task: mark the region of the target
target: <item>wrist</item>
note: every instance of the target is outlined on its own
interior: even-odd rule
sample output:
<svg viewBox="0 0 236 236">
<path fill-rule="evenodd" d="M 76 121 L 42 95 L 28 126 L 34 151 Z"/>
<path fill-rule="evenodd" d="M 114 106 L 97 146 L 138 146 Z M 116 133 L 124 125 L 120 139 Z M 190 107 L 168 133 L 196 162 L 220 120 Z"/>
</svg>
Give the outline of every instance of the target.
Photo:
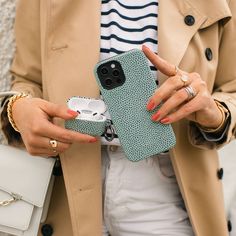
<svg viewBox="0 0 236 236">
<path fill-rule="evenodd" d="M 10 97 L 9 101 L 7 105 L 7 113 L 8 119 L 12 127 L 16 132 L 20 132 L 17 126 L 13 117 L 13 107 L 18 100 L 25 98 L 29 98 L 31 96 L 29 95 L 24 93 L 20 93 L 15 95 L 14 96 Z"/>
<path fill-rule="evenodd" d="M 210 133 L 217 133 L 221 132 L 224 128 L 227 122 L 230 115 L 230 114 L 227 108 L 224 106 L 218 101 L 214 99 L 214 101 L 217 107 L 220 114 L 221 114 L 221 118 L 216 122 L 216 125 L 212 123 L 211 125 L 207 126 L 197 123 L 197 125 L 203 132 Z"/>
</svg>

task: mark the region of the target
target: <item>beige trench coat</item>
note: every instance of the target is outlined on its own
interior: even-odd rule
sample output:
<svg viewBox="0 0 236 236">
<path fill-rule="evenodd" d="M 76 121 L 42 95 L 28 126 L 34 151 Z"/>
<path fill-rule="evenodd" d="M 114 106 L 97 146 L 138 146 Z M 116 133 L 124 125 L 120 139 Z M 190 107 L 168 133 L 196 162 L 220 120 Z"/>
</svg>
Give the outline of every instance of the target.
<svg viewBox="0 0 236 236">
<path fill-rule="evenodd" d="M 41 97 L 55 103 L 65 104 L 68 98 L 75 95 L 98 97 L 99 91 L 93 75 L 93 67 L 99 59 L 100 19 L 100 1 L 94 0 L 19 0 L 16 19 L 16 38 L 17 48 L 12 69 L 15 79 L 12 89 L 31 93 L 34 97 Z M 159 55 L 172 63 L 189 72 L 197 71 L 207 83 L 209 89 L 218 100 L 225 102 L 231 113 L 231 121 L 225 142 L 226 143 L 235 137 L 236 107 L 236 0 L 159 0 L 159 36 Z M 171 151 L 172 161 L 179 185 L 196 235 L 201 236 L 227 236 L 227 222 L 224 210 L 222 188 L 221 182 L 217 177 L 217 172 L 219 168 L 218 157 L 215 148 L 220 146 L 205 141 L 188 121 L 184 120 L 173 125 L 177 140 L 175 148 Z M 65 183 L 71 218 L 71 222 L 62 178 L 57 179 L 48 221 L 53 225 L 56 236 L 72 235 L 71 224 L 74 236 L 101 236 L 102 212 L 100 144 L 74 144 L 68 151 L 61 155 Z M 187 25 L 184 20 L 187 15 L 193 16 L 195 21 L 193 25 Z M 213 60 L 207 60 L 205 53 L 206 48 L 211 48 L 213 55 Z M 167 78 L 159 73 L 159 79 L 161 83 Z"/>
</svg>

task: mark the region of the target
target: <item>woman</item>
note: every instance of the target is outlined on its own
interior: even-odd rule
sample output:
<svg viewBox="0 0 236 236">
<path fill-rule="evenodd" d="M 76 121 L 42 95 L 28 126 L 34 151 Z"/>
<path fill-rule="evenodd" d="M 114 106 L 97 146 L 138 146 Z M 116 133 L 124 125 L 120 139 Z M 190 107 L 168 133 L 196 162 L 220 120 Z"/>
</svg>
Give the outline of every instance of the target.
<svg viewBox="0 0 236 236">
<path fill-rule="evenodd" d="M 16 37 L 17 49 L 12 69 L 14 75 L 13 90 L 30 94 L 33 98 L 24 97 L 14 101 L 12 108 L 13 126 L 19 130 L 22 139 L 28 151 L 32 154 L 46 156 L 54 156 L 60 153 L 73 231 L 73 235 L 102 235 L 102 218 L 104 219 L 104 235 L 170 235 L 190 235 L 205 236 L 217 235 L 222 236 L 227 235 L 227 221 L 225 217 L 221 182 L 222 174 L 219 165 L 216 149 L 233 139 L 235 135 L 236 103 L 235 97 L 236 85 L 236 70 L 234 64 L 236 53 L 235 37 L 236 33 L 235 1 L 214 0 L 202 1 L 158 0 L 158 14 L 150 13 L 152 17 L 158 17 L 158 56 L 146 47 L 142 47 L 145 54 L 159 71 L 158 78 L 161 86 L 147 103 L 147 109 L 151 110 L 164 100 L 162 108 L 151 118 L 153 122 L 172 123 L 178 143 L 170 153 L 172 164 L 167 161 L 167 176 L 161 186 L 168 189 L 168 197 L 180 195 L 178 191 L 181 191 L 186 206 L 182 206 L 182 198 L 177 198 L 178 206 L 165 200 L 165 196 L 158 202 L 155 197 L 145 203 L 145 197 L 135 198 L 141 210 L 137 212 L 129 203 L 129 194 L 123 199 L 125 203 L 117 202 L 105 191 L 104 213 L 102 217 L 101 157 L 101 144 L 96 138 L 65 130 L 61 121 L 74 118 L 77 114 L 63 107 L 69 97 L 76 95 L 91 97 L 99 97 L 99 91 L 93 75 L 93 68 L 103 51 L 99 52 L 103 40 L 113 42 L 115 37 L 104 37 L 99 24 L 103 17 L 114 13 L 115 6 L 109 5 L 110 9 L 102 9 L 103 14 L 101 19 L 100 1 L 89 2 L 85 0 L 75 1 L 26 1 L 20 0 L 16 18 Z M 56 181 L 48 222 L 54 225 L 55 235 L 72 235 L 62 178 Z M 116 161 L 115 156 L 122 160 L 115 170 L 127 163 L 121 151 L 116 152 L 114 148 L 109 148 L 108 154 L 102 147 L 102 161 L 109 159 L 110 165 Z M 130 165 L 126 173 L 133 173 L 137 170 L 142 170 L 139 174 L 148 173 L 149 166 L 144 166 L 153 160 L 159 159 L 158 166 L 154 171 L 165 171 L 160 166 L 160 157 L 141 162 L 141 167 Z M 2 115 L 4 131 L 9 138 L 11 128 L 7 119 L 7 114 L 3 111 Z M 156 220 L 161 208 L 170 209 L 165 207 L 170 203 L 174 213 L 162 215 L 161 221 Z M 140 176 L 133 174 L 130 186 L 130 194 L 135 194 L 135 177 Z M 106 170 L 106 188 L 111 174 L 109 167 L 102 163 Z M 109 203 L 108 198 L 112 200 L 115 213 L 107 207 Z M 124 8 L 130 9 L 131 2 L 122 2 Z M 56 149 L 50 146 L 50 141 L 56 141 L 57 145 Z M 146 212 L 148 205 L 152 200 L 156 203 Z M 110 4 L 116 1 L 103 1 L 103 5 Z M 176 176 L 178 185 L 171 180 Z M 125 211 L 118 212 L 116 205 Z M 114 196 L 121 196 L 122 187 L 120 191 Z M 152 208 L 158 204 L 158 211 Z M 146 217 L 149 213 L 153 214 L 151 218 Z M 116 186 L 116 182 L 112 182 L 110 186 Z M 170 173 L 173 164 L 174 173 Z M 150 182 L 153 177 L 149 174 Z M 154 188 L 158 191 L 157 183 Z M 134 15 L 138 9 L 134 8 Z M 151 46 L 155 45 L 155 38 Z M 158 180 L 164 178 L 163 174 Z M 20 137 L 15 133 L 15 137 Z M 161 206 L 160 201 L 164 201 Z"/>
</svg>

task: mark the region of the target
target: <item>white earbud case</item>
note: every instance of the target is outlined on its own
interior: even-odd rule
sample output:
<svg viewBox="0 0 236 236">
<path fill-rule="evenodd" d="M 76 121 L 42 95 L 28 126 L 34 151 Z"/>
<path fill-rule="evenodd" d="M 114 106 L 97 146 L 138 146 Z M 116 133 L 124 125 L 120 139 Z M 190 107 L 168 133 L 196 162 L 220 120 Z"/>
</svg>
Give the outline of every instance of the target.
<svg viewBox="0 0 236 236">
<path fill-rule="evenodd" d="M 70 98 L 67 103 L 69 109 L 73 110 L 78 112 L 78 116 L 74 119 L 65 121 L 65 128 L 76 131 L 81 133 L 88 134 L 94 136 L 100 136 L 105 132 L 107 119 L 106 118 L 103 114 L 106 110 L 106 106 L 104 102 L 102 100 L 90 98 L 75 96 Z"/>
</svg>

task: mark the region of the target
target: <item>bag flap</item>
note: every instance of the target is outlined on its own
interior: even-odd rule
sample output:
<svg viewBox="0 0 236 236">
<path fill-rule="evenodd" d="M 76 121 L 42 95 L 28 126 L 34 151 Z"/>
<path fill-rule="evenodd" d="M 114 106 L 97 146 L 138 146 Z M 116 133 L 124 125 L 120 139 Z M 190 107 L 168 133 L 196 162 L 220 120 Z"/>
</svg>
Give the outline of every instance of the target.
<svg viewBox="0 0 236 236">
<path fill-rule="evenodd" d="M 14 235 L 14 231 L 19 230 L 24 231 L 28 229 L 31 221 L 32 216 L 34 209 L 37 209 L 31 204 L 26 202 L 21 200 L 22 201 L 16 201 L 8 205 L 2 206 L 0 206 L 0 232 L 5 232 Z M 0 190 L 0 201 L 4 200 L 5 201 L 12 199 L 12 196 L 4 191 Z M 3 231 L 3 229 L 1 229 L 2 226 L 9 227 L 9 230 L 12 229 L 14 230 L 12 233 L 12 231 Z M 38 209 L 43 209 L 41 208 L 36 208 Z"/>
<path fill-rule="evenodd" d="M 48 187 L 51 177 L 51 175 L 55 161 L 56 160 L 52 158 L 48 159 L 45 158 L 32 156 L 26 152 L 26 151 L 11 147 L 10 146 L 0 145 L 0 190 L 4 191 L 9 194 L 15 194 L 20 196 L 22 200 L 38 207 L 43 207 L 44 202 Z M 0 199 L 0 201 L 6 200 L 8 199 Z"/>
</svg>

